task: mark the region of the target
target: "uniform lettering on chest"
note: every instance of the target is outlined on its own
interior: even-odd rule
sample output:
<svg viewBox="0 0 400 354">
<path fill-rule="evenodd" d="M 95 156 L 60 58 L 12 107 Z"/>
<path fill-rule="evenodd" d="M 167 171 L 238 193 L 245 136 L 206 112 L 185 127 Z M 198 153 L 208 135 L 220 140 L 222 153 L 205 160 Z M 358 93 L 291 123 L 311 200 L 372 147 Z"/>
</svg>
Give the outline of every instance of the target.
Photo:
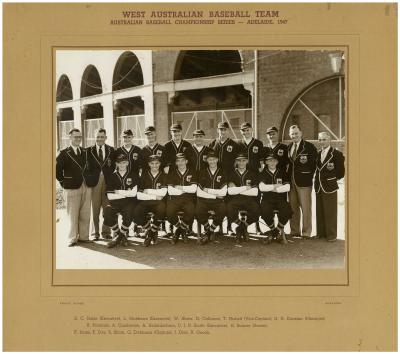
<svg viewBox="0 0 400 354">
<path fill-rule="evenodd" d="M 207 159 L 207 155 L 203 155 L 203 160 L 205 163 Z"/>
<path fill-rule="evenodd" d="M 253 152 L 254 153 L 258 153 L 259 150 L 257 146 L 254 146 L 252 150 Z"/>
<path fill-rule="evenodd" d="M 330 171 L 334 169 L 334 163 L 332 162 L 328 162 L 327 165 L 327 169 L 330 170 Z"/>
<path fill-rule="evenodd" d="M 182 150 L 184 153 L 186 149 L 186 147 L 183 147 Z"/>
<path fill-rule="evenodd" d="M 308 159 L 307 155 L 300 155 L 300 159 L 299 157 L 300 163 L 304 164 L 307 163 Z"/>
<path fill-rule="evenodd" d="M 157 190 L 159 187 L 160 189 L 161 183 L 157 182 L 155 185 Z"/>
<path fill-rule="evenodd" d="M 277 178 L 276 181 L 277 184 L 282 184 L 282 178 Z"/>
<path fill-rule="evenodd" d="M 226 149 L 228 153 L 229 152 L 232 152 L 233 150 L 233 146 L 232 145 L 228 145 Z"/>
<path fill-rule="evenodd" d="M 246 186 L 251 186 L 251 179 L 247 179 L 245 182 Z"/>
<path fill-rule="evenodd" d="M 132 185 L 132 178 L 127 178 L 126 183 L 128 186 L 131 185 Z"/>
<path fill-rule="evenodd" d="M 133 159 L 136 160 L 138 159 L 138 153 L 133 153 L 132 156 Z"/>
<path fill-rule="evenodd" d="M 192 175 L 188 175 L 187 177 L 186 175 L 186 180 L 187 182 L 191 182 L 192 178 Z"/>
<path fill-rule="evenodd" d="M 160 157 L 161 155 L 162 157 L 162 150 L 157 150 L 156 153 L 156 155 Z"/>
<path fill-rule="evenodd" d="M 218 183 L 221 182 L 222 175 L 221 177 L 220 175 L 216 177 L 216 180 Z"/>
<path fill-rule="evenodd" d="M 278 149 L 277 153 L 278 155 L 279 156 L 283 156 L 284 152 L 283 149 Z"/>
</svg>

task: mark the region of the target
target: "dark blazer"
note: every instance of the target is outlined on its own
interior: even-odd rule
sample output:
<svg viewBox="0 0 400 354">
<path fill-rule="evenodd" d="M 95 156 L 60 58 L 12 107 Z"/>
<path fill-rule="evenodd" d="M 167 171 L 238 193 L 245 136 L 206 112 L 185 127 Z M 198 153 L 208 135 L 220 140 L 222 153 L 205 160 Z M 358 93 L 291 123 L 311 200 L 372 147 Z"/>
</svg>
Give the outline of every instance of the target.
<svg viewBox="0 0 400 354">
<path fill-rule="evenodd" d="M 287 153 L 288 153 L 289 164 L 288 173 L 290 177 L 294 179 L 294 182 L 297 187 L 312 187 L 313 183 L 313 178 L 316 168 L 316 162 L 318 154 L 316 147 L 311 143 L 302 139 L 299 145 L 296 157 L 293 159 L 291 155 L 291 151 L 293 144 L 293 142 L 288 145 Z"/>
<path fill-rule="evenodd" d="M 315 175 L 314 187 L 317 194 L 322 190 L 325 193 L 331 193 L 335 192 L 338 188 L 337 180 L 339 180 L 343 178 L 345 174 L 345 167 L 344 163 L 345 159 L 343 154 L 339 151 L 331 147 L 330 147 L 323 163 L 321 161 L 321 156 L 322 152 L 320 151 L 318 155 L 317 162 L 317 167 Z"/>
<path fill-rule="evenodd" d="M 98 184 L 100 173 L 102 171 L 106 181 L 107 179 L 115 170 L 114 154 L 115 152 L 114 148 L 106 144 L 105 145 L 105 155 L 102 162 L 100 160 L 97 151 L 96 145 L 91 146 L 87 149 L 88 155 L 88 164 L 90 168 L 90 175 L 91 175 L 89 183 L 90 185 L 95 186 Z"/>
<path fill-rule="evenodd" d="M 87 161 L 87 150 L 81 148 L 81 155 L 82 156 L 78 157 L 71 146 L 70 146 L 65 149 L 61 150 L 59 154 L 56 159 L 56 178 L 64 189 L 76 189 L 80 188 L 84 180 L 89 187 L 87 182 L 90 178 L 90 170 Z"/>
</svg>

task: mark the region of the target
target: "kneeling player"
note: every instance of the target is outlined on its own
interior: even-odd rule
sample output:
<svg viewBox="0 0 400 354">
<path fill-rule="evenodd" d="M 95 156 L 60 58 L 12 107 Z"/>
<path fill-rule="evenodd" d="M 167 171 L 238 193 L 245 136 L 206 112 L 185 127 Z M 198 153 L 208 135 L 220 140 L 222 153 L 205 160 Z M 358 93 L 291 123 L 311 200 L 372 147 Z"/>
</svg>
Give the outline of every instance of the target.
<svg viewBox="0 0 400 354">
<path fill-rule="evenodd" d="M 236 158 L 236 162 L 237 166 L 230 177 L 230 181 L 228 185 L 228 194 L 231 196 L 227 204 L 227 211 L 229 220 L 237 225 L 235 232 L 237 242 L 246 241 L 248 241 L 249 236 L 247 228 L 254 222 L 258 221 L 259 215 L 259 206 L 257 202 L 258 190 L 258 179 L 257 172 L 247 168 L 248 159 L 246 154 L 239 154 Z"/>
<path fill-rule="evenodd" d="M 108 248 L 114 247 L 118 244 L 127 245 L 127 236 L 129 231 L 129 227 L 133 219 L 133 214 L 137 201 L 137 190 L 139 179 L 139 177 L 137 173 L 128 169 L 128 157 L 124 154 L 119 154 L 116 158 L 116 170 L 107 180 L 106 190 L 109 203 L 105 208 L 104 213 L 104 225 L 109 226 L 114 232 L 114 237 L 107 245 Z M 122 218 L 121 230 L 118 225 L 118 214 L 121 214 Z"/>
<path fill-rule="evenodd" d="M 163 170 L 160 169 L 161 163 L 160 157 L 156 155 L 151 155 L 148 159 L 148 163 L 149 169 L 144 169 L 140 178 L 137 196 L 139 202 L 135 210 L 134 216 L 135 220 L 145 231 L 145 240 L 143 245 L 147 247 L 152 241 L 154 245 L 157 241 L 157 238 L 159 226 L 165 217 L 165 202 L 164 200 L 167 192 L 166 175 Z"/>
<path fill-rule="evenodd" d="M 176 228 L 172 240 L 173 245 L 178 241 L 180 236 L 181 236 L 185 244 L 187 241 L 187 236 L 194 219 L 195 203 L 195 195 L 197 188 L 197 180 L 195 171 L 187 167 L 188 161 L 184 153 L 177 153 L 175 163 L 177 167 L 170 169 L 167 178 L 168 190 L 169 198 L 167 202 L 167 221 Z"/>
<path fill-rule="evenodd" d="M 287 200 L 287 194 L 290 189 L 289 179 L 286 173 L 283 169 L 277 168 L 278 162 L 278 157 L 274 154 L 268 154 L 265 159 L 266 165 L 260 175 L 260 181 L 259 188 L 262 193 L 261 212 L 261 216 L 271 230 L 268 234 L 267 242 L 270 243 L 273 237 L 279 237 L 280 241 L 284 243 L 287 243 L 284 231 L 284 227 L 293 214 L 289 203 Z M 275 227 L 274 216 L 277 211 L 278 215 L 278 228 Z"/>
<path fill-rule="evenodd" d="M 226 212 L 224 198 L 227 192 L 227 181 L 225 173 L 222 169 L 218 167 L 218 155 L 212 150 L 207 153 L 207 160 L 208 168 L 199 171 L 197 194 L 196 216 L 198 222 L 204 226 L 205 232 L 200 239 L 200 243 L 204 244 L 215 239 L 215 230 L 222 222 Z"/>
</svg>

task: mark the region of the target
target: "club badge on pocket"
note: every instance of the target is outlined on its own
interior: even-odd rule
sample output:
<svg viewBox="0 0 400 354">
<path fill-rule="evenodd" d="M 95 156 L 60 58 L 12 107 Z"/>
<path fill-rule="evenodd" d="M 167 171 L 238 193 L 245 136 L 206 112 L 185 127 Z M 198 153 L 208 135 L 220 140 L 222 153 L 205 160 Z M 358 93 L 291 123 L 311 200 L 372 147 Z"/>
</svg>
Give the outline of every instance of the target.
<svg viewBox="0 0 400 354">
<path fill-rule="evenodd" d="M 300 155 L 300 162 L 304 164 L 307 163 L 308 159 L 306 155 Z"/>
<path fill-rule="evenodd" d="M 111 163 L 111 159 L 107 159 L 107 166 L 110 167 L 111 167 L 112 161 Z"/>
<path fill-rule="evenodd" d="M 127 178 L 126 183 L 127 185 L 131 185 L 132 183 L 132 178 Z"/>
<path fill-rule="evenodd" d="M 330 171 L 334 169 L 334 163 L 333 162 L 329 162 L 328 164 L 327 162 L 327 169 L 330 170 Z"/>
<path fill-rule="evenodd" d="M 279 157 L 280 156 L 283 156 L 284 152 L 283 149 L 279 149 L 277 153 Z"/>
<path fill-rule="evenodd" d="M 228 145 L 227 147 L 227 151 L 230 152 L 234 151 L 233 150 L 233 146 L 232 145 Z"/>
<path fill-rule="evenodd" d="M 257 146 L 254 146 L 252 150 L 253 152 L 254 153 L 258 153 L 259 150 Z"/>
</svg>

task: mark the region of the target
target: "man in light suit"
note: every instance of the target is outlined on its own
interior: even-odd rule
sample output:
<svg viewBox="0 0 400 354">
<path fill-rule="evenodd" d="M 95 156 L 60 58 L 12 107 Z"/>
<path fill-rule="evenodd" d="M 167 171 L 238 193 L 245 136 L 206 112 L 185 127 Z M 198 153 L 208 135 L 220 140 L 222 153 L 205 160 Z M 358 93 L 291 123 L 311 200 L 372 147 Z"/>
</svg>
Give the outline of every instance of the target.
<svg viewBox="0 0 400 354">
<path fill-rule="evenodd" d="M 289 135 L 292 141 L 288 147 L 288 151 L 289 165 L 288 172 L 291 182 L 291 186 L 289 194 L 289 200 L 293 213 L 293 215 L 290 221 L 291 235 L 293 237 L 301 236 L 306 239 L 311 238 L 312 226 L 312 210 L 311 197 L 313 182 L 313 177 L 316 169 L 317 151 L 315 146 L 302 138 L 302 132 L 297 125 L 292 125 L 289 129 Z M 302 215 L 302 229 L 300 232 L 300 210 Z"/>
<path fill-rule="evenodd" d="M 331 243 L 337 240 L 337 195 L 338 185 L 337 181 L 343 178 L 345 174 L 344 157 L 342 153 L 334 148 L 330 145 L 331 139 L 330 135 L 325 132 L 320 132 L 318 138 L 321 149 L 318 155 L 314 186 L 316 194 L 317 233 L 317 238 L 324 238 Z"/>
<path fill-rule="evenodd" d="M 87 151 L 80 146 L 82 139 L 82 135 L 79 129 L 74 128 L 69 132 L 70 142 L 70 146 L 60 152 L 56 159 L 56 178 L 64 190 L 64 195 L 66 203 L 67 215 L 69 223 L 68 238 L 68 246 L 74 246 L 81 242 L 89 242 L 90 210 L 91 193 L 90 182 L 90 175 L 87 160 Z"/>
<path fill-rule="evenodd" d="M 101 209 L 104 211 L 108 203 L 106 192 L 106 186 L 107 178 L 115 171 L 114 152 L 114 148 L 104 143 L 106 142 L 107 137 L 105 128 L 100 128 L 95 131 L 96 144 L 88 148 L 88 161 L 92 171 L 94 181 L 94 185 L 92 191 L 92 199 L 91 203 L 92 209 L 92 235 L 96 241 L 100 236 L 99 218 Z M 111 231 L 108 226 L 102 225 L 101 236 L 105 239 L 111 239 Z"/>
</svg>

